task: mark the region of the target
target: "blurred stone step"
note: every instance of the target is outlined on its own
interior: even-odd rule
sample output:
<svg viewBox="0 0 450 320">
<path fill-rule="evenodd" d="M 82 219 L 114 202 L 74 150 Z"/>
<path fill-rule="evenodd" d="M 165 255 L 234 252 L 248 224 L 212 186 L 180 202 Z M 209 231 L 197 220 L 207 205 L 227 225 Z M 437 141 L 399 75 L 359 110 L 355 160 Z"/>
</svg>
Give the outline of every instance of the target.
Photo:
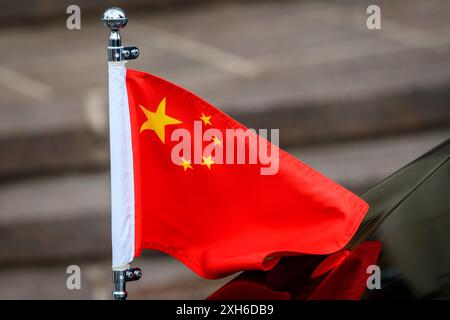
<svg viewBox="0 0 450 320">
<path fill-rule="evenodd" d="M 351 139 L 359 139 L 418 131 L 425 129 L 445 127 L 450 123 L 450 109 L 446 100 L 450 101 L 450 91 L 442 90 L 433 98 L 426 94 L 422 95 L 418 93 L 401 97 L 384 98 L 376 101 L 338 101 L 294 107 L 275 107 L 264 111 L 252 113 L 230 113 L 237 119 L 251 128 L 280 128 L 280 142 L 282 147 L 294 147 L 300 145 L 311 145 L 315 143 L 331 143 Z M 99 132 L 84 115 L 82 110 L 78 115 L 73 107 L 63 110 L 50 107 L 45 111 L 43 107 L 26 123 L 20 123 L 13 130 L 8 128 L 15 124 L 20 116 L 11 116 L 10 121 L 5 110 L 2 111 L 4 116 L 0 122 L 7 122 L 7 126 L 3 126 L 3 133 L 0 137 L 0 181 L 10 179 L 55 173 L 85 171 L 108 168 L 109 160 L 108 142 L 105 131 Z M 13 113 L 18 114 L 23 110 L 15 109 Z M 23 112 L 20 121 L 28 115 Z"/>
<path fill-rule="evenodd" d="M 94 126 L 85 109 L 74 106 L 49 104 L 44 106 L 40 106 L 36 109 L 21 105 L 10 105 L 2 106 L 0 113 L 0 182 L 11 179 L 69 171 L 83 171 L 87 170 L 104 169 L 108 162 L 108 146 L 103 127 L 101 132 Z"/>
<path fill-rule="evenodd" d="M 391 136 L 375 139 L 360 140 L 326 145 L 312 146 L 290 150 L 293 155 L 312 167 L 346 187 L 357 194 L 363 193 L 380 181 L 441 143 L 450 138 L 450 127 L 437 131 L 431 131 L 420 133 Z"/>
<path fill-rule="evenodd" d="M 106 173 L 73 175 L 13 182 L 0 186 L 0 266 L 40 264 L 106 258 L 110 256 L 111 248 L 110 236 L 109 179 Z M 360 141 L 308 147 L 289 150 L 296 156 L 309 165 L 357 193 L 361 193 L 374 184 L 450 137 L 450 127 L 446 130 L 374 140 Z"/>
<path fill-rule="evenodd" d="M 252 128 L 280 128 L 280 146 L 291 148 L 304 145 L 339 143 L 340 141 L 376 138 L 380 138 L 391 135 L 406 134 L 428 130 L 448 127 L 450 123 L 450 91 L 447 86 L 441 88 L 408 90 L 390 95 L 365 96 L 348 98 L 332 97 L 307 101 L 290 102 L 286 104 L 274 102 L 274 106 L 264 111 L 235 113 L 235 118 Z"/>
<path fill-rule="evenodd" d="M 7 264 L 40 264 L 51 261 L 55 262 L 69 260 L 75 258 L 92 258 L 109 257 L 111 250 L 108 180 L 107 174 L 90 174 L 92 175 L 69 176 L 28 180 L 4 185 L 0 187 L 0 265 Z"/>
<path fill-rule="evenodd" d="M 302 1 L 237 3 L 155 13 L 144 10 L 130 15 L 130 23 L 123 32 L 124 43 L 140 46 L 141 52 L 139 59 L 128 63 L 128 67 L 157 74 L 196 93 L 251 128 L 280 128 L 281 145 L 286 147 L 375 137 L 449 126 L 450 122 L 450 56 L 448 35 L 450 2 L 430 2 L 427 6 L 432 13 L 423 10 L 422 0 L 402 0 L 396 6 L 384 1 L 383 15 L 389 18 L 382 31 L 367 30 L 365 23 L 365 5 L 356 0 L 339 3 L 306 2 Z M 107 31 L 97 18 L 85 17 L 82 22 L 82 30 L 69 31 L 62 20 L 57 23 L 41 24 L 39 28 L 2 28 L 0 75 L 0 179 L 104 168 L 108 165 L 107 130 L 107 86 L 106 45 Z M 414 19 L 404 20 L 404 6 Z"/>
<path fill-rule="evenodd" d="M 450 92 L 447 88 L 440 90 L 435 89 L 433 92 L 409 93 L 404 96 L 380 97 L 373 100 L 339 100 L 324 102 L 317 101 L 298 105 L 277 105 L 274 100 L 274 107 L 258 111 L 256 106 L 254 112 L 229 112 L 237 120 L 251 128 L 280 128 L 280 143 L 282 147 L 293 148 L 300 145 L 312 145 L 318 143 L 328 144 L 345 140 L 371 138 L 446 127 L 450 124 Z M 107 112 L 104 108 L 101 130 L 95 127 L 84 109 L 56 107 L 39 107 L 38 112 L 28 113 L 22 108 L 3 108 L 0 120 L 0 182 L 18 178 L 68 172 L 77 172 L 97 170 L 104 170 L 109 164 L 108 139 L 106 133 L 106 123 Z"/>
</svg>

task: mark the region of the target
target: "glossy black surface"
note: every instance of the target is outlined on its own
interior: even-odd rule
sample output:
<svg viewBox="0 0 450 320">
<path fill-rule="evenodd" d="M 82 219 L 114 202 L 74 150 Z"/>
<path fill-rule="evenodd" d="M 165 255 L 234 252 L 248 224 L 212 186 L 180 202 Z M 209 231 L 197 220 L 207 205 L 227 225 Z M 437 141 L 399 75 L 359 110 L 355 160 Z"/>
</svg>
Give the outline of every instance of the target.
<svg viewBox="0 0 450 320">
<path fill-rule="evenodd" d="M 450 298 L 450 144 L 450 139 L 408 165 L 381 182 L 362 196 L 372 206 L 350 246 L 362 240 L 375 239 L 384 243 L 379 263 L 382 273 L 382 290 L 367 291 L 365 297 L 370 298 Z"/>
<path fill-rule="evenodd" d="M 245 272 L 211 295 L 210 299 L 361 299 L 450 298 L 450 139 L 443 143 L 382 181 L 361 196 L 370 204 L 370 209 L 354 237 L 344 250 L 328 256 L 299 256 L 282 258 L 279 264 L 272 270 L 266 272 L 256 271 Z M 381 268 L 381 289 L 370 290 L 366 289 L 367 267 L 375 263 Z"/>
</svg>

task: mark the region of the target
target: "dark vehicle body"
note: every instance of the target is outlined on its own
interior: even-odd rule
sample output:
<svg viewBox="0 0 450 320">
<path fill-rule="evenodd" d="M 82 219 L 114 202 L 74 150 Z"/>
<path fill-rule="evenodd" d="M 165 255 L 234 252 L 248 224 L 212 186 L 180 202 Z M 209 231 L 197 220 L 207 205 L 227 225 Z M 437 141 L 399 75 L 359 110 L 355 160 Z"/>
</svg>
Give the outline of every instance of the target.
<svg viewBox="0 0 450 320">
<path fill-rule="evenodd" d="M 212 299 L 415 299 L 450 299 L 450 138 L 448 140 L 380 182 L 362 196 L 370 204 L 370 209 L 356 234 L 344 250 L 329 256 L 298 256 L 282 258 L 279 264 L 268 272 L 254 271 L 245 272 L 208 297 Z M 377 272 L 378 267 L 380 282 L 378 287 L 373 277 Z"/>
</svg>

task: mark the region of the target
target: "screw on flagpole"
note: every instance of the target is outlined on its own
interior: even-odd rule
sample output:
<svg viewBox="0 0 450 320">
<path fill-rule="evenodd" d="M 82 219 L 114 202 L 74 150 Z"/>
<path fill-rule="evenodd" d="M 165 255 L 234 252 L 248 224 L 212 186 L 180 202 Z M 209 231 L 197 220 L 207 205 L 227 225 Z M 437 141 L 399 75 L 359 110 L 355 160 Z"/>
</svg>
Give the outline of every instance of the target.
<svg viewBox="0 0 450 320">
<path fill-rule="evenodd" d="M 137 268 L 130 268 L 123 270 L 113 270 L 113 297 L 117 300 L 126 300 L 127 296 L 126 286 L 126 282 L 135 281 L 140 279 L 142 275 L 141 269 Z"/>
<path fill-rule="evenodd" d="M 110 33 L 108 47 L 108 62 L 117 62 L 135 59 L 139 56 L 139 49 L 136 47 L 123 47 L 120 34 L 120 29 L 124 28 L 128 21 L 126 14 L 122 9 L 113 7 L 106 10 L 103 15 L 102 20 L 105 26 L 109 27 Z M 127 297 L 126 286 L 126 282 L 135 281 L 140 279 L 142 275 L 141 269 L 137 268 L 131 268 L 127 267 L 118 269 L 113 268 L 112 283 L 113 281 L 113 297 L 117 300 L 125 300 Z"/>
<path fill-rule="evenodd" d="M 103 15 L 102 20 L 105 26 L 106 26 L 110 29 L 110 33 L 108 47 L 108 61 L 113 62 L 136 59 L 139 56 L 140 52 L 138 48 L 133 46 L 131 47 L 123 47 L 120 34 L 120 29 L 124 28 L 127 25 L 128 19 L 125 12 L 122 9 L 115 7 L 106 10 Z"/>
</svg>

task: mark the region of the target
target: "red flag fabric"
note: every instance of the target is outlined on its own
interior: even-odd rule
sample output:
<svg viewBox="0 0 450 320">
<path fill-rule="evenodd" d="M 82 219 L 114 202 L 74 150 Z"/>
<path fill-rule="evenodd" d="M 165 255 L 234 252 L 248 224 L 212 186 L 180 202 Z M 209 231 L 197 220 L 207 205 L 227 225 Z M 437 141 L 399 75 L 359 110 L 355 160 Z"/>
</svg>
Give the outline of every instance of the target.
<svg viewBox="0 0 450 320">
<path fill-rule="evenodd" d="M 199 275 L 208 278 L 219 278 L 238 271 L 254 269 L 268 270 L 278 262 L 280 256 L 295 254 L 329 254 L 339 250 L 352 238 L 368 208 L 367 204 L 360 198 L 259 136 L 205 101 L 184 89 L 155 76 L 135 70 L 126 70 L 126 79 L 133 159 L 134 193 L 134 255 L 139 256 L 144 248 L 162 251 L 178 259 Z M 241 141 L 237 134 L 247 133 Z"/>
</svg>

